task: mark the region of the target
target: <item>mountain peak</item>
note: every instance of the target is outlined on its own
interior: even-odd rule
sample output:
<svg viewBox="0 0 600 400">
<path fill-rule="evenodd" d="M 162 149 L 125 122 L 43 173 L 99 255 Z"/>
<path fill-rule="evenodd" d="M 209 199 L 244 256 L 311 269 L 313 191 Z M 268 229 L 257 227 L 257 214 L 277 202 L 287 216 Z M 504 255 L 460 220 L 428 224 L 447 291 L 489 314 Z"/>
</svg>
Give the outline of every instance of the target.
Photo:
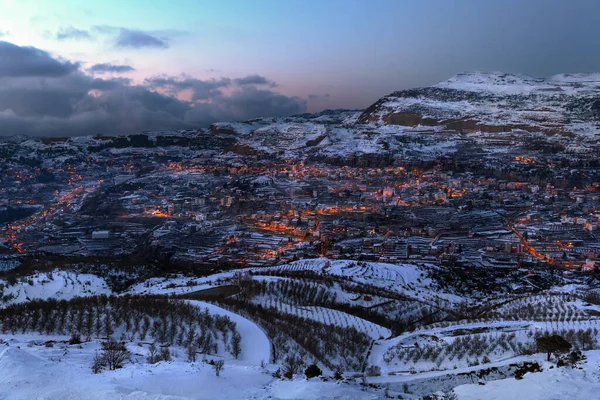
<svg viewBox="0 0 600 400">
<path fill-rule="evenodd" d="M 478 71 L 459 73 L 447 80 L 432 87 L 440 88 L 453 89 L 474 92 L 486 92 L 498 94 L 550 94 L 558 92 L 563 92 L 566 94 L 576 94 L 580 92 L 597 91 L 600 89 L 600 73 L 564 73 L 551 76 L 547 78 L 539 78 L 521 74 L 506 73 L 497 71 L 493 72 Z"/>
<path fill-rule="evenodd" d="M 571 137 L 575 135 L 587 140 L 597 140 L 600 136 L 600 73 L 564 73 L 545 78 L 537 78 L 520 74 L 475 71 L 459 74 L 434 86 L 395 92 L 381 99 L 365 110 L 358 120 L 359 123 L 372 123 L 379 125 L 425 126 L 458 131 L 464 133 L 489 132 L 509 132 L 519 130 Z"/>
<path fill-rule="evenodd" d="M 527 92 L 545 84 L 543 79 L 520 74 L 505 73 L 497 71 L 493 72 L 474 71 L 472 72 L 466 72 L 458 74 L 451 78 L 434 86 L 440 88 L 446 88 L 471 91 L 483 91 L 504 93 L 513 92 Z"/>
</svg>

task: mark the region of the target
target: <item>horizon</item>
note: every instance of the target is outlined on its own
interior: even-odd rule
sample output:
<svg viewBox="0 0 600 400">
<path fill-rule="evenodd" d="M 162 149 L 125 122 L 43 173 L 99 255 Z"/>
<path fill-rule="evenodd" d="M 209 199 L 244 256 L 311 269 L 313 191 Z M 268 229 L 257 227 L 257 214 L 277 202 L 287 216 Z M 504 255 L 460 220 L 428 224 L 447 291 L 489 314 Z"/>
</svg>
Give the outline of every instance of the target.
<svg viewBox="0 0 600 400">
<path fill-rule="evenodd" d="M 258 117 L 287 116 L 339 109 L 364 109 L 385 95 L 401 90 L 434 85 L 460 73 L 479 70 L 547 77 L 555 74 L 600 71 L 600 57 L 589 51 L 600 28 L 589 27 L 582 21 L 600 12 L 600 3 L 582 0 L 565 4 L 559 1 L 532 1 L 522 4 L 514 0 L 496 4 L 474 4 L 468 1 L 377 1 L 369 4 L 358 1 L 288 1 L 226 2 L 180 1 L 175 8 L 165 1 L 144 2 L 133 0 L 121 4 L 111 0 L 94 5 L 80 0 L 52 2 L 3 0 L 0 31 L 0 135 L 23 133 L 36 136 L 107 134 L 166 129 L 192 129 L 220 121 L 241 121 Z"/>
</svg>

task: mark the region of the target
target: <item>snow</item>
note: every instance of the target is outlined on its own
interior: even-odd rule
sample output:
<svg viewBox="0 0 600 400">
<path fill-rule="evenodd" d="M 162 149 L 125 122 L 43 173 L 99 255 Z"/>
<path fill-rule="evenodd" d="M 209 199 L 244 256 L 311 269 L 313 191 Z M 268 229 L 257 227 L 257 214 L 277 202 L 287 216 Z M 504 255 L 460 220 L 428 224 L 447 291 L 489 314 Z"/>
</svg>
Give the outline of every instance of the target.
<svg viewBox="0 0 600 400">
<path fill-rule="evenodd" d="M 61 349 L 47 349 L 43 345 L 24 348 L 5 347 L 0 353 L 0 398 L 15 400 L 27 400 L 36 398 L 48 400 L 113 399 L 173 400 L 192 399 L 239 399 L 256 397 L 265 391 L 264 387 L 274 379 L 258 367 L 253 367 L 226 363 L 225 368 L 220 377 L 216 377 L 211 366 L 203 363 L 192 364 L 178 361 L 167 363 L 163 362 L 153 365 L 138 363 L 125 365 L 122 369 L 114 371 L 105 371 L 99 374 L 92 374 L 90 367 L 94 352 L 98 347 L 96 343 L 85 343 L 80 350 L 75 346 L 64 345 Z M 57 351 L 67 355 L 58 360 L 53 356 Z"/>
<path fill-rule="evenodd" d="M 229 130 L 233 131 L 239 135 L 244 136 L 248 135 L 259 127 L 260 125 L 248 123 L 241 123 L 222 122 L 212 124 L 217 129 Z"/>
<path fill-rule="evenodd" d="M 69 400 L 83 397 L 93 399 L 208 399 L 213 398 L 236 399 L 368 399 L 381 398 L 382 389 L 361 391 L 357 384 L 296 378 L 290 381 L 274 379 L 270 374 L 280 366 L 271 364 L 271 345 L 265 332 L 251 320 L 209 303 L 193 300 L 185 300 L 201 308 L 207 308 L 211 314 L 226 315 L 235 322 L 242 339 L 242 352 L 237 360 L 225 351 L 220 351 L 208 359 L 225 358 L 225 371 L 218 379 L 210 366 L 202 362 L 192 363 L 185 362 L 185 349 L 174 347 L 174 361 L 150 365 L 145 363 L 146 345 L 128 344 L 129 349 L 136 354 L 132 363 L 117 371 L 105 371 L 97 375 L 91 374 L 90 367 L 93 355 L 100 346 L 96 339 L 80 347 L 66 345 L 67 336 L 15 335 L 0 335 L 9 345 L 0 344 L 0 399 L 23 399 L 36 398 Z M 585 315 L 585 309 L 598 309 L 561 293 L 578 293 L 583 287 L 579 285 L 567 285 L 550 291 L 561 295 L 516 296 L 505 303 L 499 303 L 487 320 L 446 322 L 422 327 L 389 339 L 390 330 L 343 312 L 327 308 L 286 303 L 285 298 L 275 302 L 275 306 L 287 313 L 339 326 L 354 326 L 375 340 L 367 364 L 381 366 L 382 376 L 368 378 L 369 383 L 390 386 L 391 391 L 400 393 L 403 384 L 408 384 L 414 394 L 420 386 L 424 395 L 443 386 L 444 390 L 459 385 L 457 392 L 461 399 L 505 399 L 514 392 L 528 393 L 522 382 L 528 381 L 535 385 L 550 385 L 548 381 L 569 381 L 564 392 L 550 391 L 532 398 L 548 398 L 549 393 L 588 395 L 585 391 L 576 392 L 569 385 L 587 385 L 593 367 L 598 368 L 600 353 L 591 352 L 587 376 L 570 369 L 550 370 L 546 364 L 544 373 L 527 375 L 523 381 L 508 380 L 496 381 L 502 374 L 489 376 L 485 386 L 463 384 L 471 381 L 471 376 L 455 375 L 492 367 L 506 367 L 511 363 L 543 359 L 543 355 L 523 356 L 513 350 L 495 350 L 485 354 L 491 360 L 481 365 L 470 365 L 471 360 L 482 362 L 482 356 L 450 359 L 443 351 L 440 366 L 427 358 L 412 361 L 385 357 L 387 351 L 398 346 L 405 348 L 443 346 L 458 339 L 476 336 L 495 338 L 503 334 L 515 334 L 517 342 L 532 342 L 534 332 L 593 329 L 600 326 L 600 320 Z M 451 296 L 435 291 L 426 275 L 427 267 L 409 264 L 395 264 L 319 258 L 303 260 L 278 266 L 227 271 L 204 277 L 179 276 L 168 278 L 153 278 L 132 287 L 127 293 L 148 294 L 182 294 L 229 284 L 236 272 L 253 270 L 255 279 L 269 281 L 294 279 L 289 277 L 261 276 L 260 272 L 282 272 L 309 271 L 341 277 L 357 283 L 365 283 L 402 293 L 425 304 L 436 296 Z M 59 299 L 111 293 L 104 280 L 96 276 L 65 271 L 55 271 L 22 278 L 17 284 L 4 288 L 5 294 L 15 295 L 11 302 L 23 302 L 29 299 L 55 297 Z M 563 320 L 535 320 L 525 313 L 529 304 L 545 304 L 548 312 L 554 316 L 561 310 L 570 312 Z M 330 289 L 336 292 L 338 301 L 369 306 L 382 300 L 377 296 L 368 299 L 356 298 L 336 283 Z M 45 347 L 44 341 L 58 340 L 53 349 Z M 256 298 L 254 302 L 261 304 L 268 299 Z"/>
<path fill-rule="evenodd" d="M 525 137 L 536 131 L 554 134 L 548 140 L 556 140 L 566 143 L 568 135 L 572 134 L 587 140 L 595 140 L 600 134 L 596 117 L 586 111 L 595 101 L 600 92 L 600 74 L 564 74 L 543 78 L 536 78 L 524 75 L 476 71 L 459 74 L 432 87 L 405 91 L 396 92 L 380 100 L 375 110 L 368 116 L 368 120 L 373 122 L 376 132 L 384 125 L 385 115 L 400 112 L 416 113 L 442 122 L 448 119 L 464 119 L 474 121 L 481 125 L 502 126 L 514 126 L 513 132 Z M 518 129 L 519 124 L 528 126 L 527 132 Z M 493 135 L 507 135 L 504 131 Z M 578 104 L 574 109 L 570 104 Z M 447 152 L 451 149 L 440 149 Z M 436 131 L 428 127 L 430 132 Z"/>
<path fill-rule="evenodd" d="M 423 284 L 428 283 L 424 277 L 424 273 L 418 266 L 410 264 L 393 264 L 374 262 L 360 262 L 348 260 L 330 260 L 325 258 L 302 260 L 279 266 L 267 268 L 265 270 L 272 269 L 286 271 L 311 270 L 318 272 L 323 271 L 328 274 L 342 276 L 352 278 L 353 280 L 363 282 L 382 287 L 394 287 L 402 285 L 416 284 L 420 279 Z"/>
<path fill-rule="evenodd" d="M 0 399 L 27 400 L 33 399 L 56 400 L 204 400 L 221 399 L 228 400 L 251 399 L 259 400 L 268 399 L 372 399 L 379 398 L 372 393 L 360 391 L 355 384 L 339 384 L 333 381 L 323 382 L 299 378 L 291 381 L 279 381 L 271 376 L 274 366 L 264 369 L 241 360 L 226 360 L 221 376 L 216 377 L 211 366 L 203 362 L 191 363 L 181 361 L 161 362 L 151 365 L 144 363 L 143 359 L 134 355 L 134 360 L 121 369 L 93 374 L 90 368 L 93 356 L 100 344 L 96 341 L 71 346 L 59 341 L 51 349 L 43 345 L 46 339 L 60 339 L 55 337 L 25 335 L 3 336 L 9 344 L 0 344 Z M 139 351 L 133 344 L 128 347 L 134 353 Z"/>
<path fill-rule="evenodd" d="M 306 319 L 315 321 L 330 325 L 345 327 L 352 327 L 359 331 L 364 333 L 373 339 L 387 338 L 391 336 L 391 330 L 356 316 L 337 310 L 324 307 L 312 306 L 299 306 L 286 303 L 284 298 L 282 301 L 275 301 L 270 304 L 263 298 L 262 301 L 252 301 L 263 306 L 267 306 L 271 305 L 277 308 L 277 310 L 287 314 L 295 315 Z"/>
<path fill-rule="evenodd" d="M 544 363 L 543 367 L 544 371 L 539 373 L 527 373 L 521 381 L 513 378 L 488 382 L 484 385 L 473 384 L 458 386 L 454 390 L 460 400 L 501 400 L 515 398 L 522 398 L 530 400 L 571 399 L 596 399 L 600 390 L 600 376 L 598 370 L 600 363 L 600 351 L 590 351 L 585 353 L 588 358 L 581 369 L 565 367 L 549 369 L 550 363 Z"/>
<path fill-rule="evenodd" d="M 250 365 L 259 365 L 263 362 L 268 363 L 271 358 L 271 347 L 270 342 L 264 331 L 253 322 L 244 318 L 239 315 L 221 308 L 212 304 L 193 300 L 189 300 L 190 303 L 202 308 L 207 308 L 211 314 L 227 316 L 236 323 L 238 331 L 242 338 L 241 346 L 242 351 L 239 357 L 239 361 L 244 361 Z"/>
<path fill-rule="evenodd" d="M 545 78 L 537 78 L 521 74 L 510 74 L 499 72 L 488 72 L 476 71 L 468 73 L 462 73 L 436 85 L 433 87 L 447 88 L 470 91 L 483 91 L 498 94 L 527 94 L 534 93 L 542 95 L 553 95 L 557 93 L 571 94 L 584 93 L 591 91 L 598 92 L 598 87 L 600 84 L 600 73 L 559 74 Z"/>
<path fill-rule="evenodd" d="M 8 284 L 8 282 L 1 280 L 5 287 L 3 292 L 5 297 L 9 295 L 10 300 L 1 304 L 7 304 L 20 303 L 35 299 L 45 299 L 54 298 L 60 300 L 66 300 L 79 297 L 105 294 L 109 296 L 112 292 L 108 287 L 104 279 L 92 274 L 80 274 L 69 271 L 60 271 L 56 270 L 50 273 L 39 273 L 24 278 L 13 285 Z"/>
<path fill-rule="evenodd" d="M 342 384 L 336 384 L 335 397 L 328 396 L 328 392 L 331 391 L 332 383 L 310 380 L 312 381 L 279 381 L 273 384 L 272 389 L 273 395 L 278 399 L 284 399 L 295 400 L 302 399 L 306 400 L 335 398 L 341 400 L 355 400 L 380 399 L 381 397 L 375 394 L 367 392 L 362 392 L 353 387 Z"/>
<path fill-rule="evenodd" d="M 515 332 L 522 331 L 522 336 L 526 336 L 527 329 L 536 329 L 548 328 L 545 322 L 539 323 L 524 321 L 495 321 L 492 322 L 456 324 L 441 328 L 423 329 L 404 333 L 396 337 L 385 340 L 380 340 L 376 341 L 372 349 L 369 359 L 369 363 L 373 365 L 379 365 L 384 374 L 401 372 L 405 372 L 408 368 L 407 362 L 400 363 L 393 361 L 388 364 L 384 360 L 384 354 L 391 348 L 395 346 L 412 347 L 418 345 L 422 347 L 425 345 L 445 342 L 449 343 L 457 339 L 460 335 L 453 335 L 452 333 L 462 329 L 467 333 L 471 330 L 479 328 L 489 329 L 490 334 L 496 334 L 506 332 Z M 420 361 L 411 367 L 415 371 L 426 371 L 436 367 L 433 362 Z M 447 370 L 455 366 L 463 364 L 467 366 L 468 360 L 466 358 L 460 361 L 456 360 L 450 362 L 445 360 L 438 368 L 442 370 Z M 494 360 L 494 354 L 489 354 L 493 361 L 507 361 L 515 358 L 515 355 L 509 353 L 507 357 L 502 358 L 498 360 Z"/>
</svg>

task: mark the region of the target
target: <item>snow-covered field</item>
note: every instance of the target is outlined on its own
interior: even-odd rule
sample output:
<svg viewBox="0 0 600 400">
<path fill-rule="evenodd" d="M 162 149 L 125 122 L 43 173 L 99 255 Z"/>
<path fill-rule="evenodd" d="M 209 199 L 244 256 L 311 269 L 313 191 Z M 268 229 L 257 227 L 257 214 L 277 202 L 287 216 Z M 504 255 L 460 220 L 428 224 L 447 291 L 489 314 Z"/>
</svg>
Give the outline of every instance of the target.
<svg viewBox="0 0 600 400">
<path fill-rule="evenodd" d="M 262 363 L 268 363 L 271 358 L 271 346 L 269 340 L 266 335 L 255 323 L 232 312 L 228 311 L 209 303 L 190 300 L 189 302 L 199 307 L 208 309 L 211 314 L 227 316 L 236 323 L 237 328 L 241 335 L 242 339 L 242 349 L 238 361 L 243 361 L 247 364 L 252 365 L 259 365 Z"/>
<path fill-rule="evenodd" d="M 329 260 L 325 258 L 311 259 L 297 261 L 284 265 L 267 268 L 263 270 L 275 270 L 295 272 L 298 271 L 312 271 L 345 277 L 349 277 L 355 280 L 377 286 L 386 287 L 407 286 L 418 282 L 424 285 L 427 283 L 424 272 L 415 265 L 405 264 L 390 264 L 374 262 L 361 262 L 346 260 Z"/>
<path fill-rule="evenodd" d="M 586 351 L 587 362 L 582 363 L 581 369 L 566 367 L 557 368 L 550 363 L 543 363 L 543 372 L 526 374 L 521 381 L 511 378 L 489 382 L 484 385 L 472 384 L 459 386 L 453 390 L 457 395 L 459 400 L 501 400 L 519 398 L 531 400 L 572 399 L 598 399 L 600 391 L 600 351 Z"/>
<path fill-rule="evenodd" d="M 251 314 L 241 310 L 244 317 L 213 304 L 195 300 L 186 301 L 215 315 L 227 316 L 234 322 L 241 337 L 241 352 L 238 359 L 232 356 L 227 334 L 217 333 L 218 347 L 195 362 L 188 361 L 185 347 L 171 343 L 172 361 L 149 364 L 146 359 L 150 342 L 117 329 L 115 335 L 129 338 L 127 346 L 134 356 L 122 369 L 93 374 L 90 367 L 102 339 L 96 335 L 81 345 L 68 345 L 68 336 L 45 335 L 9 330 L 0 337 L 0 379 L 0 399 L 158 399 L 360 399 L 383 398 L 384 387 L 389 386 L 390 393 L 416 399 L 441 387 L 445 390 L 461 385 L 455 390 L 460 399 L 500 399 L 510 397 L 512 392 L 534 390 L 524 383 L 565 387 L 564 391 L 544 389 L 530 398 L 546 399 L 549 393 L 562 393 L 561 398 L 582 398 L 588 391 L 574 389 L 582 385 L 598 385 L 600 378 L 593 373 L 600 362 L 600 351 L 586 351 L 589 357 L 584 369 L 550 368 L 551 363 L 544 364 L 544 372 L 528 374 L 523 381 L 503 378 L 502 372 L 487 378 L 484 385 L 463 385 L 473 380 L 470 374 L 490 367 L 507 369 L 509 364 L 532 360 L 542 361 L 545 356 L 535 353 L 535 336 L 557 332 L 579 348 L 587 349 L 596 346 L 600 328 L 600 307 L 582 300 L 582 286 L 572 285 L 533 295 L 517 295 L 491 300 L 475 320 L 455 319 L 444 310 L 462 307 L 465 298 L 437 291 L 426 266 L 334 260 L 319 258 L 259 269 L 251 268 L 223 272 L 204 277 L 180 276 L 150 279 L 130 287 L 125 294 L 136 295 L 168 294 L 183 295 L 236 283 L 238 272 L 247 273 L 255 284 L 250 303 L 278 313 L 341 328 L 352 327 L 374 341 L 370 349 L 352 357 L 369 354 L 363 365 L 380 367 L 380 375 L 366 378 L 374 387 L 362 391 L 357 376 L 341 383 L 330 378 L 326 381 L 302 379 L 303 366 L 292 381 L 271 376 L 275 370 L 282 367 L 282 356 L 272 365 L 274 351 L 285 354 L 285 347 L 299 338 L 276 342 L 271 332 L 251 320 Z M 37 299 L 68 299 L 112 293 L 103 279 L 93 275 L 56 270 L 51 273 L 38 273 L 3 285 L 4 307 Z M 207 361 L 225 359 L 225 369 L 219 378 Z M 393 336 L 392 331 L 402 318 L 412 323 Z M 437 313 L 440 319 L 430 321 L 426 318 Z M 321 365 L 329 376 L 334 371 Z M 307 360 L 320 359 L 304 353 Z M 404 393 L 404 384 L 414 394 Z M 44 343 L 54 341 L 51 347 Z"/>
<path fill-rule="evenodd" d="M 68 336 L 45 336 L 32 334 L 0 335 L 3 341 L 0 345 L 0 399 L 15 400 L 43 399 L 47 400 L 112 399 L 176 400 L 193 399 L 348 399 L 374 399 L 379 397 L 372 393 L 360 391 L 355 384 L 342 384 L 331 381 L 307 380 L 299 378 L 292 381 L 281 381 L 271 376 L 276 366 L 270 365 L 260 366 L 270 358 L 270 343 L 262 330 L 250 321 L 213 305 L 201 302 L 191 301 L 196 306 L 209 309 L 211 314 L 227 315 L 235 322 L 242 337 L 242 353 L 237 361 L 230 356 L 225 359 L 225 367 L 220 376 L 216 377 L 212 366 L 202 361 L 192 363 L 186 362 L 182 349 L 172 349 L 173 360 L 168 362 L 162 361 L 156 364 L 146 364 L 147 347 L 129 343 L 128 348 L 132 353 L 132 360 L 121 369 L 93 374 L 91 368 L 92 359 L 100 347 L 99 340 L 94 340 L 77 345 L 68 345 Z M 45 343 L 49 341 L 53 341 L 52 348 Z"/>
<path fill-rule="evenodd" d="M 278 302 L 273 304 L 277 310 L 289 314 L 296 315 L 303 318 L 312 320 L 326 324 L 344 327 L 355 327 L 358 331 L 363 332 L 373 339 L 388 338 L 391 334 L 391 330 L 356 316 L 340 311 L 328 308 L 315 306 L 295 306 L 295 305 Z"/>
<path fill-rule="evenodd" d="M 16 303 L 20 303 L 35 299 L 46 299 L 53 298 L 59 300 L 67 300 L 78 296 L 81 297 L 105 294 L 111 294 L 112 292 L 108 287 L 104 279 L 92 274 L 80 274 L 68 271 L 56 271 L 48 273 L 38 273 L 19 280 L 15 284 L 11 285 L 7 282 L 0 279 L 0 281 L 3 285 L 3 290 L 0 292 L 5 300 L 0 299 L 0 306 Z"/>
</svg>

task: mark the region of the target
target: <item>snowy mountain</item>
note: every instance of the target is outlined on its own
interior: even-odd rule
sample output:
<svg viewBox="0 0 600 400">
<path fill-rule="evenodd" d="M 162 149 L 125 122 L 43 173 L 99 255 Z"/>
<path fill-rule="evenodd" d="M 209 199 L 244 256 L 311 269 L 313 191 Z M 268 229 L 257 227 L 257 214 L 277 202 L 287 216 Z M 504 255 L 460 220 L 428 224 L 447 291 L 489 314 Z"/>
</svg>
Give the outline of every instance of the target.
<svg viewBox="0 0 600 400">
<path fill-rule="evenodd" d="M 543 79 L 515 74 L 474 72 L 457 75 L 446 81 L 430 87 L 406 90 L 392 93 L 369 106 L 357 121 L 364 124 L 373 123 L 379 125 L 434 126 L 465 133 L 486 132 L 494 133 L 521 130 L 529 132 L 541 132 L 552 135 L 577 136 L 587 140 L 595 140 L 600 134 L 599 126 L 600 118 L 600 74 L 562 74 Z"/>
<path fill-rule="evenodd" d="M 215 123 L 205 130 L 138 133 L 120 137 L 94 136 L 43 139 L 19 136 L 2 139 L 0 151 L 11 160 L 42 160 L 45 165 L 84 159 L 92 154 L 154 153 L 158 151 L 178 157 L 192 158 L 208 154 L 231 157 L 252 157 L 285 160 L 307 160 L 338 164 L 389 165 L 398 159 L 428 159 L 456 153 L 462 147 L 482 141 L 512 140 L 512 147 L 534 141 L 549 144 L 555 149 L 566 149 L 575 137 L 593 147 L 600 135 L 600 74 L 562 74 L 543 79 L 513 74 L 473 72 L 462 74 L 430 87 L 399 91 L 384 97 L 363 111 L 358 110 L 328 110 L 314 114 L 304 114 L 290 117 L 258 118 L 249 121 Z M 477 151 L 489 154 L 488 145 Z"/>
<path fill-rule="evenodd" d="M 147 132 L 115 137 L 103 136 L 87 136 L 71 138 L 29 138 L 20 136 L 2 139 L 0 150 L 9 160 L 41 160 L 45 166 L 86 158 L 90 155 L 160 153 L 168 157 L 193 159 L 202 156 L 217 156 L 232 159 L 248 157 L 283 161 L 288 160 L 315 161 L 338 165 L 365 165 L 378 166 L 391 165 L 397 160 L 430 160 L 459 153 L 480 154 L 496 154 L 520 147 L 527 150 L 535 142 L 535 149 L 553 152 L 572 149 L 574 137 L 579 138 L 579 146 L 596 147 L 600 134 L 600 74 L 562 74 L 543 79 L 514 74 L 473 72 L 460 74 L 434 86 L 393 92 L 364 110 L 327 110 L 314 114 L 304 114 L 290 117 L 258 118 L 249 121 L 215 123 L 205 130 Z"/>
</svg>

